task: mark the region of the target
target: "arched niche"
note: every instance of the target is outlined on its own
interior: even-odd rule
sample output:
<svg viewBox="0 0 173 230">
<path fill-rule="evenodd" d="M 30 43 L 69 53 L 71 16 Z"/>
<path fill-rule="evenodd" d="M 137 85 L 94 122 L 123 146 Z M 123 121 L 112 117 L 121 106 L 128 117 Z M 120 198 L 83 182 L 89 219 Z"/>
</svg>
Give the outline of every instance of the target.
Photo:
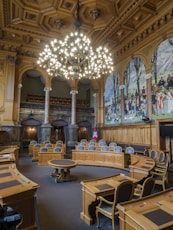
<svg viewBox="0 0 173 230">
<path fill-rule="evenodd" d="M 65 143 L 67 142 L 67 138 L 68 132 L 67 133 L 68 124 L 65 120 L 61 119 L 59 119 L 54 121 L 53 121 L 51 125 L 52 125 L 52 129 L 51 140 L 52 143 L 56 142 L 58 140 L 62 140 L 64 144 Z"/>
<path fill-rule="evenodd" d="M 92 129 L 91 131 L 92 126 L 90 122 L 86 120 L 82 120 L 84 121 L 80 121 L 77 125 L 78 125 L 78 141 L 82 140 L 80 139 L 85 139 L 90 140 L 92 136 Z"/>
<path fill-rule="evenodd" d="M 25 120 L 24 119 L 21 123 L 22 127 L 22 133 L 21 131 L 22 139 L 21 137 L 22 142 L 22 146 L 23 148 L 27 148 L 31 140 L 36 140 L 38 143 L 41 137 L 40 136 L 40 130 L 41 122 L 33 118 L 29 118 Z"/>
</svg>

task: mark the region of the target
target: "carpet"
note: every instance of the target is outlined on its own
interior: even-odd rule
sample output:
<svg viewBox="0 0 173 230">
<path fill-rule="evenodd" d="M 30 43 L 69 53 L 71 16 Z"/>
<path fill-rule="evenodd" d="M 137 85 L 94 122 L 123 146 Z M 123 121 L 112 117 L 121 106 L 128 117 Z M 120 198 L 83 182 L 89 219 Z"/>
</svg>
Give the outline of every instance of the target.
<svg viewBox="0 0 173 230">
<path fill-rule="evenodd" d="M 19 171 L 25 176 L 31 180 L 39 184 L 40 188 L 37 190 L 36 203 L 37 218 L 38 230 L 43 230 L 97 230 L 96 223 L 90 226 L 88 225 L 80 219 L 80 213 L 82 210 L 82 200 L 81 181 L 100 178 L 117 174 L 118 173 L 124 173 L 129 176 L 128 170 L 124 170 L 107 167 L 93 166 L 84 166 L 80 165 L 76 167 L 71 169 L 71 174 L 75 176 L 76 180 L 71 182 L 55 183 L 54 177 L 49 176 L 54 170 L 48 166 L 38 166 L 37 162 L 33 162 L 30 156 L 26 153 L 20 153 L 18 167 Z M 101 221 L 100 229 L 107 230 L 112 230 L 111 220 L 102 216 Z M 117 230 L 119 229 L 117 222 Z"/>
</svg>

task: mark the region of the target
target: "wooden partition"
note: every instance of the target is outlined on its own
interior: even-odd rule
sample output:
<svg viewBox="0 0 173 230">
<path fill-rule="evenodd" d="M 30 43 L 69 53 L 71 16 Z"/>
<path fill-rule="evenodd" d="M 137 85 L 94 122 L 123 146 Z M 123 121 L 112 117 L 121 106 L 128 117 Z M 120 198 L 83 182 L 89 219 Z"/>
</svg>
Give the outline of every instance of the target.
<svg viewBox="0 0 173 230">
<path fill-rule="evenodd" d="M 74 149 L 73 151 L 72 149 L 72 159 L 79 164 L 88 165 L 92 165 L 105 166 L 119 168 L 126 168 L 128 165 L 129 157 L 130 157 L 129 155 L 124 153 L 125 152 L 118 153 L 112 152 L 114 151 L 105 152 L 94 150 L 95 151 L 86 150 L 82 150 L 82 151 Z"/>
<path fill-rule="evenodd" d="M 129 145 L 131 144 L 138 145 L 145 145 L 150 146 L 150 148 L 158 149 L 159 147 L 158 148 L 157 132 L 155 123 L 148 123 L 146 124 L 137 124 L 120 126 L 104 127 L 101 129 L 101 133 L 102 137 L 107 143 L 111 142 L 122 143 Z"/>
<path fill-rule="evenodd" d="M 40 148 L 39 148 L 39 147 L 35 148 L 33 145 L 32 152 L 33 155 L 32 156 L 32 161 L 38 161 L 39 159 L 39 157 L 40 149 L 41 148 L 44 147 L 46 147 L 46 145 L 44 144 L 40 144 L 40 146 Z M 53 150 L 56 146 L 56 144 L 52 144 L 52 147 L 50 148 L 46 148 L 48 149 L 48 153 L 54 154 L 52 153 L 54 153 Z M 66 144 L 63 144 L 61 148 L 62 148 L 62 154 L 64 155 L 66 152 Z M 49 160 L 51 160 L 50 158 Z"/>
<path fill-rule="evenodd" d="M 51 151 L 53 152 L 44 152 L 46 153 L 42 152 L 39 152 L 38 155 L 38 165 L 41 166 L 46 166 L 48 165 L 48 161 L 53 160 L 57 160 L 64 159 L 64 152 L 56 152 L 58 153 Z"/>
</svg>

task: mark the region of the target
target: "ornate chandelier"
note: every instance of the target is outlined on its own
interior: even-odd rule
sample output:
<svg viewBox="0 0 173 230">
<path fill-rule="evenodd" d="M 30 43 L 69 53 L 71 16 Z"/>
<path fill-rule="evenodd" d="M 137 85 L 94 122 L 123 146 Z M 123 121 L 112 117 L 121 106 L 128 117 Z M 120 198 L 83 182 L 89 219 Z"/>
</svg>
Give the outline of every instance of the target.
<svg viewBox="0 0 173 230">
<path fill-rule="evenodd" d="M 83 33 L 81 33 L 79 28 L 81 23 L 79 17 L 79 0 L 77 2 L 77 17 L 75 23 L 76 28 L 76 32 L 68 34 L 63 41 L 55 39 L 45 46 L 44 51 L 40 53 L 37 63 L 39 66 L 45 68 L 47 72 L 50 76 L 59 76 L 74 80 L 75 79 L 80 79 L 84 78 L 93 79 L 98 79 L 103 75 L 108 74 L 113 72 L 113 60 L 111 54 L 106 47 L 101 47 L 101 46 L 94 50 L 94 49 L 91 45 L 90 39 L 86 37 Z"/>
</svg>

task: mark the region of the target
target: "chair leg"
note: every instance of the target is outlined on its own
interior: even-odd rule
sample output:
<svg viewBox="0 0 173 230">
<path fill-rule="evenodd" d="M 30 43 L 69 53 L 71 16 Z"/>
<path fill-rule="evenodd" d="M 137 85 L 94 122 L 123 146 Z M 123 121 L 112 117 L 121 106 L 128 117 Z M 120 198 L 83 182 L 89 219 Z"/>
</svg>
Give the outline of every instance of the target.
<svg viewBox="0 0 173 230">
<path fill-rule="evenodd" d="M 97 224 L 97 228 L 101 227 L 100 226 L 100 223 L 99 214 L 96 208 L 96 214 Z"/>
<path fill-rule="evenodd" d="M 163 190 L 164 192 L 165 190 L 165 183 L 162 184 Z"/>
<path fill-rule="evenodd" d="M 113 216 L 112 219 L 112 230 L 116 230 L 115 223 L 115 216 Z"/>
</svg>

